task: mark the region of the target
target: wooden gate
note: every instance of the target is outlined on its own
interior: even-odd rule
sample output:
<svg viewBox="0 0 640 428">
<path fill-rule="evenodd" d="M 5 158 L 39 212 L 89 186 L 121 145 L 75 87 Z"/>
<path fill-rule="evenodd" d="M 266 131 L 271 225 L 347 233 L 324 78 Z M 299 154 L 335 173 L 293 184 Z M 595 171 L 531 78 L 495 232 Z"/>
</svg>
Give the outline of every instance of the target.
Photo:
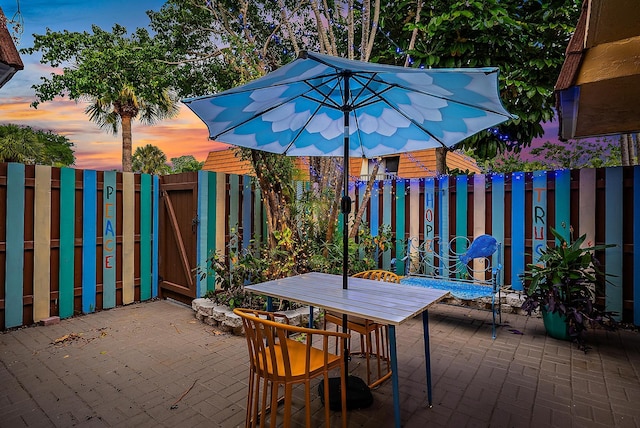
<svg viewBox="0 0 640 428">
<path fill-rule="evenodd" d="M 193 270 L 197 263 L 197 232 L 198 220 L 197 216 L 198 178 L 197 171 L 180 174 L 160 176 L 159 241 L 159 282 L 160 296 L 164 298 L 171 298 L 190 305 L 192 300 L 196 297 L 196 274 Z"/>
</svg>

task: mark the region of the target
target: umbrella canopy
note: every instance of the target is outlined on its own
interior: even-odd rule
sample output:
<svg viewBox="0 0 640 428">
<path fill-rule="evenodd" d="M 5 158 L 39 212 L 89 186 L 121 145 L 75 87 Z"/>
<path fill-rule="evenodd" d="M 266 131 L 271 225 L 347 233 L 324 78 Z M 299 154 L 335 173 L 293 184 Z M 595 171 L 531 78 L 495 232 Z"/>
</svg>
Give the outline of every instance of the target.
<svg viewBox="0 0 640 428">
<path fill-rule="evenodd" d="M 327 55 L 303 51 L 296 60 L 252 82 L 217 94 L 183 100 L 208 126 L 211 139 L 249 148 L 294 156 L 334 156 L 371 158 L 387 154 L 437 147 L 449 147 L 482 130 L 512 118 L 502 105 L 498 93 L 498 68 L 452 69 L 415 69 L 350 60 Z M 348 215 L 352 206 L 348 196 L 349 162 L 344 161 L 344 181 L 342 211 L 344 220 L 343 235 L 343 288 L 348 288 Z"/>
<path fill-rule="evenodd" d="M 573 35 L 567 48 L 566 58 L 556 84 L 556 101 L 560 122 L 559 137 L 566 139 L 631 133 L 640 131 L 640 45 L 640 0 L 584 0 L 582 12 Z"/>
<path fill-rule="evenodd" d="M 438 147 L 449 147 L 482 130 L 513 117 L 503 108 L 498 95 L 498 68 L 452 69 L 415 69 L 350 60 L 309 52 L 302 52 L 296 60 L 250 83 L 213 95 L 183 100 L 208 126 L 211 139 L 254 149 L 294 156 L 341 156 L 345 155 L 343 139 L 348 139 L 348 156 L 371 158 L 388 154 Z"/>
</svg>

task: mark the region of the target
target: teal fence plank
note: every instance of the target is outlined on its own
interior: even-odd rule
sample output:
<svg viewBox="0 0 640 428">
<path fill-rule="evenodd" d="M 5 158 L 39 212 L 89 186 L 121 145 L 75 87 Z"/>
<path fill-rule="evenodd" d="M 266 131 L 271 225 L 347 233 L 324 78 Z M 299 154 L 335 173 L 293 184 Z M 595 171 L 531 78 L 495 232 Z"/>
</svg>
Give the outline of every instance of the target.
<svg viewBox="0 0 640 428">
<path fill-rule="evenodd" d="M 97 212 L 96 206 L 97 200 L 97 176 L 96 171 L 88 170 L 83 171 L 83 222 L 82 253 L 82 313 L 90 313 L 96 311 L 96 256 Z"/>
<path fill-rule="evenodd" d="M 243 183 L 242 198 L 243 202 L 242 207 L 242 211 L 243 249 L 247 249 L 249 247 L 252 237 L 252 188 L 252 180 L 250 176 L 244 174 L 243 179 Z"/>
<path fill-rule="evenodd" d="M 571 240 L 570 231 L 570 170 L 566 169 L 555 171 L 555 224 L 554 228 L 560 233 L 567 242 Z"/>
<path fill-rule="evenodd" d="M 450 229 L 449 222 L 449 176 L 442 176 L 439 180 L 439 186 L 438 190 L 439 200 L 439 211 L 438 216 L 440 220 L 440 227 L 439 236 L 441 244 L 445 244 L 448 248 Z M 448 251 L 446 252 L 441 251 L 441 260 L 443 260 L 445 265 L 442 270 L 443 276 L 448 276 L 449 272 L 449 256 Z"/>
<path fill-rule="evenodd" d="M 435 180 L 432 178 L 427 178 L 424 183 L 424 237 L 424 241 L 433 240 L 436 234 L 435 227 L 435 220 L 436 216 L 435 207 Z"/>
<path fill-rule="evenodd" d="M 151 285 L 151 256 L 151 243 L 152 239 L 151 234 L 152 207 L 151 198 L 151 175 L 147 174 L 141 174 L 140 189 L 140 282 L 140 298 L 142 302 L 150 299 L 152 294 Z"/>
<path fill-rule="evenodd" d="M 208 193 L 207 210 L 208 214 L 207 237 L 207 252 L 206 257 L 208 258 L 215 255 L 216 249 L 216 215 L 217 181 L 217 174 L 212 172 L 207 173 L 208 189 Z M 207 275 L 207 282 L 206 287 L 207 291 L 215 291 L 215 275 L 212 271 L 211 274 Z M 254 221 L 257 226 L 261 224 L 260 217 Z"/>
<path fill-rule="evenodd" d="M 105 171 L 103 181 L 103 229 L 102 233 L 103 237 L 102 256 L 103 294 L 102 294 L 104 309 L 116 307 L 116 244 L 117 240 L 116 233 L 117 228 L 116 181 L 116 171 Z"/>
<path fill-rule="evenodd" d="M 634 252 L 633 257 L 634 265 L 633 282 L 634 322 L 635 325 L 640 325 L 640 166 L 635 166 L 633 177 L 634 182 L 633 193 L 633 222 L 634 226 L 633 231 L 633 244 Z"/>
<path fill-rule="evenodd" d="M 505 235 L 505 230 L 504 226 L 505 220 L 505 181 L 504 174 L 493 174 L 491 177 L 491 186 L 492 222 L 492 230 L 491 235 L 500 243 L 502 243 L 504 249 Z M 497 254 L 492 257 L 492 265 L 496 265 L 498 263 Z M 500 275 L 500 285 L 504 284 L 504 275 Z"/>
<path fill-rule="evenodd" d="M 517 172 L 512 174 L 512 205 L 511 210 L 512 220 L 511 243 L 511 277 L 512 290 L 523 290 L 523 283 L 519 275 L 525 270 L 525 173 Z"/>
<path fill-rule="evenodd" d="M 533 173 L 532 196 L 532 263 L 537 264 L 541 255 L 541 250 L 545 248 L 547 243 L 547 171 L 536 171 Z"/>
<path fill-rule="evenodd" d="M 406 244 L 405 239 L 406 227 L 405 223 L 406 207 L 406 187 L 405 180 L 398 180 L 396 183 L 396 198 L 395 202 L 396 208 L 396 228 L 395 232 L 396 236 L 395 255 L 396 263 L 395 268 L 395 272 L 400 275 L 404 275 L 405 271 L 405 262 L 403 259 L 405 255 Z"/>
<path fill-rule="evenodd" d="M 25 191 L 25 164 L 9 163 L 7 167 L 6 213 L 5 272 L 5 299 L 4 306 L 5 328 L 15 327 L 23 324 L 23 320 L 24 244 Z"/>
<path fill-rule="evenodd" d="M 159 219 L 159 177 L 155 174 L 153 177 L 153 194 L 152 192 L 153 219 L 152 246 L 152 298 L 158 297 L 158 286 L 159 276 L 158 272 L 159 260 L 159 227 L 158 223 Z"/>
<path fill-rule="evenodd" d="M 435 180 L 432 178 L 426 178 L 424 184 L 424 241 L 429 245 L 433 246 L 433 241 L 436 235 L 435 221 L 436 215 L 436 211 L 435 200 L 436 196 L 435 185 Z M 432 252 L 427 252 L 427 264 L 433 265 L 434 261 Z"/>
<path fill-rule="evenodd" d="M 607 311 L 613 311 L 618 313 L 616 319 L 620 320 L 623 308 L 623 286 L 622 282 L 623 276 L 623 200 L 622 196 L 623 180 L 623 171 L 621 167 L 607 168 L 605 178 L 605 244 L 615 244 L 615 246 L 610 248 L 605 249 L 605 272 L 611 275 L 608 279 L 605 288 L 605 307 Z"/>
<path fill-rule="evenodd" d="M 59 260 L 59 314 L 60 318 L 68 318 L 73 316 L 74 312 L 74 291 L 75 285 L 74 280 L 75 258 L 75 195 L 76 191 L 75 180 L 76 170 L 69 168 L 62 168 L 60 172 L 60 237 Z"/>
<path fill-rule="evenodd" d="M 198 171 L 198 193 L 197 216 L 198 220 L 197 231 L 197 238 L 196 255 L 197 265 L 202 269 L 206 269 L 207 248 L 209 219 L 209 189 L 208 171 Z M 207 278 L 196 277 L 196 297 L 204 297 L 207 287 Z"/>
<path fill-rule="evenodd" d="M 373 185 L 371 190 L 370 205 L 370 224 L 369 224 L 371 236 L 378 236 L 379 230 L 379 181 L 376 180 Z M 376 248 L 375 257 L 376 263 L 379 259 L 379 252 Z"/>
<path fill-rule="evenodd" d="M 383 210 L 383 215 L 382 224 L 391 227 L 391 214 L 393 202 L 392 195 L 392 185 L 391 181 L 383 181 L 383 202 L 382 206 Z M 391 246 L 389 245 L 385 250 L 382 255 L 382 268 L 386 270 L 390 270 L 391 266 Z"/>
</svg>

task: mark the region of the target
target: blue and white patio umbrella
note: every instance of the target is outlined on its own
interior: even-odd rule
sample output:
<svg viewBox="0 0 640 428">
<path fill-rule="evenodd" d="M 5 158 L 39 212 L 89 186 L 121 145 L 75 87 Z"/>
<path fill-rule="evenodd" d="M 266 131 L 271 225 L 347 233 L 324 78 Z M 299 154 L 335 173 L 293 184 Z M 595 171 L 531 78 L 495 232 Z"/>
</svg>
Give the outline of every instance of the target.
<svg viewBox="0 0 640 428">
<path fill-rule="evenodd" d="M 480 131 L 514 117 L 505 110 L 498 96 L 498 68 L 441 69 L 415 69 L 350 60 L 327 55 L 302 51 L 296 60 L 252 82 L 217 94 L 182 100 L 207 125 L 211 139 L 244 147 L 293 156 L 332 156 L 373 158 L 384 155 L 440 147 L 449 147 Z M 344 162 L 343 214 L 344 218 L 344 245 L 343 288 L 348 287 L 348 216 L 351 204 L 348 196 L 349 162 Z"/>
</svg>

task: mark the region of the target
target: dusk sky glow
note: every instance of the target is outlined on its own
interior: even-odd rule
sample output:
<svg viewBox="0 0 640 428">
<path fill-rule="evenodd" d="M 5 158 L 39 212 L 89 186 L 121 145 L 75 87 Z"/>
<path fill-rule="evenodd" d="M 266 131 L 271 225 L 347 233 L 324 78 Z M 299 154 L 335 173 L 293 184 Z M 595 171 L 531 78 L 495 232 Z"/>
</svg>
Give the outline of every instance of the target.
<svg viewBox="0 0 640 428">
<path fill-rule="evenodd" d="M 0 124 L 12 123 L 50 131 L 64 135 L 74 144 L 77 168 L 102 170 L 121 169 L 121 134 L 113 135 L 102 130 L 84 114 L 85 105 L 63 98 L 40 104 L 36 110 L 29 105 L 35 100 L 34 91 L 31 86 L 40 82 L 40 76 L 48 76 L 54 70 L 39 63 L 40 55 L 21 55 L 25 68 L 14 75 L 13 79 L 0 89 Z M 91 31 L 91 25 L 95 24 L 108 31 L 116 23 L 125 26 L 130 34 L 138 27 L 146 27 L 150 21 L 145 13 L 149 9 L 160 10 L 164 0 L 104 0 L 89 2 L 78 0 L 68 0 L 63 2 L 38 0 L 22 0 L 19 5 L 24 22 L 24 32 L 18 45 L 18 49 L 30 47 L 33 43 L 32 34 L 44 34 L 47 27 L 55 31 Z M 209 151 L 219 149 L 225 145 L 209 141 L 206 126 L 184 104 L 177 118 L 161 122 L 153 126 L 145 126 L 134 120 L 133 127 L 133 149 L 148 144 L 156 145 L 164 151 L 168 158 L 191 154 L 203 162 Z M 9 0 L 0 0 L 0 4 L 6 17 L 10 20 L 17 11 L 19 1 Z M 557 140 L 557 123 L 544 124 L 546 134 L 537 141 Z"/>
<path fill-rule="evenodd" d="M 31 85 L 39 83 L 41 76 L 48 76 L 53 70 L 39 62 L 40 55 L 21 55 L 25 68 L 14 75 L 13 79 L 0 89 L 0 124 L 12 123 L 50 131 L 64 135 L 74 144 L 77 168 L 102 170 L 121 169 L 121 134 L 116 135 L 103 131 L 84 114 L 85 105 L 63 98 L 40 104 L 36 110 L 29 105 L 36 99 Z M 63 2 L 34 0 L 30 1 L 20 1 L 20 8 L 24 21 L 24 31 L 17 49 L 29 47 L 33 44 L 32 34 L 44 34 L 47 27 L 55 31 L 90 31 L 94 23 L 107 31 L 116 23 L 124 25 L 130 34 L 138 27 L 146 27 L 150 21 L 145 13 L 149 9 L 158 10 L 165 2 L 161 0 L 143 0 L 129 1 L 119 0 L 90 2 L 73 0 Z M 182 106 L 178 117 L 148 127 L 134 120 L 132 131 L 133 135 L 133 149 L 148 144 L 156 145 L 164 151 L 168 158 L 191 154 L 202 162 L 210 151 L 221 146 L 209 141 L 206 126 L 186 106 Z M 17 1 L 1 0 L 0 4 L 6 17 L 11 20 L 17 9 Z"/>
</svg>

